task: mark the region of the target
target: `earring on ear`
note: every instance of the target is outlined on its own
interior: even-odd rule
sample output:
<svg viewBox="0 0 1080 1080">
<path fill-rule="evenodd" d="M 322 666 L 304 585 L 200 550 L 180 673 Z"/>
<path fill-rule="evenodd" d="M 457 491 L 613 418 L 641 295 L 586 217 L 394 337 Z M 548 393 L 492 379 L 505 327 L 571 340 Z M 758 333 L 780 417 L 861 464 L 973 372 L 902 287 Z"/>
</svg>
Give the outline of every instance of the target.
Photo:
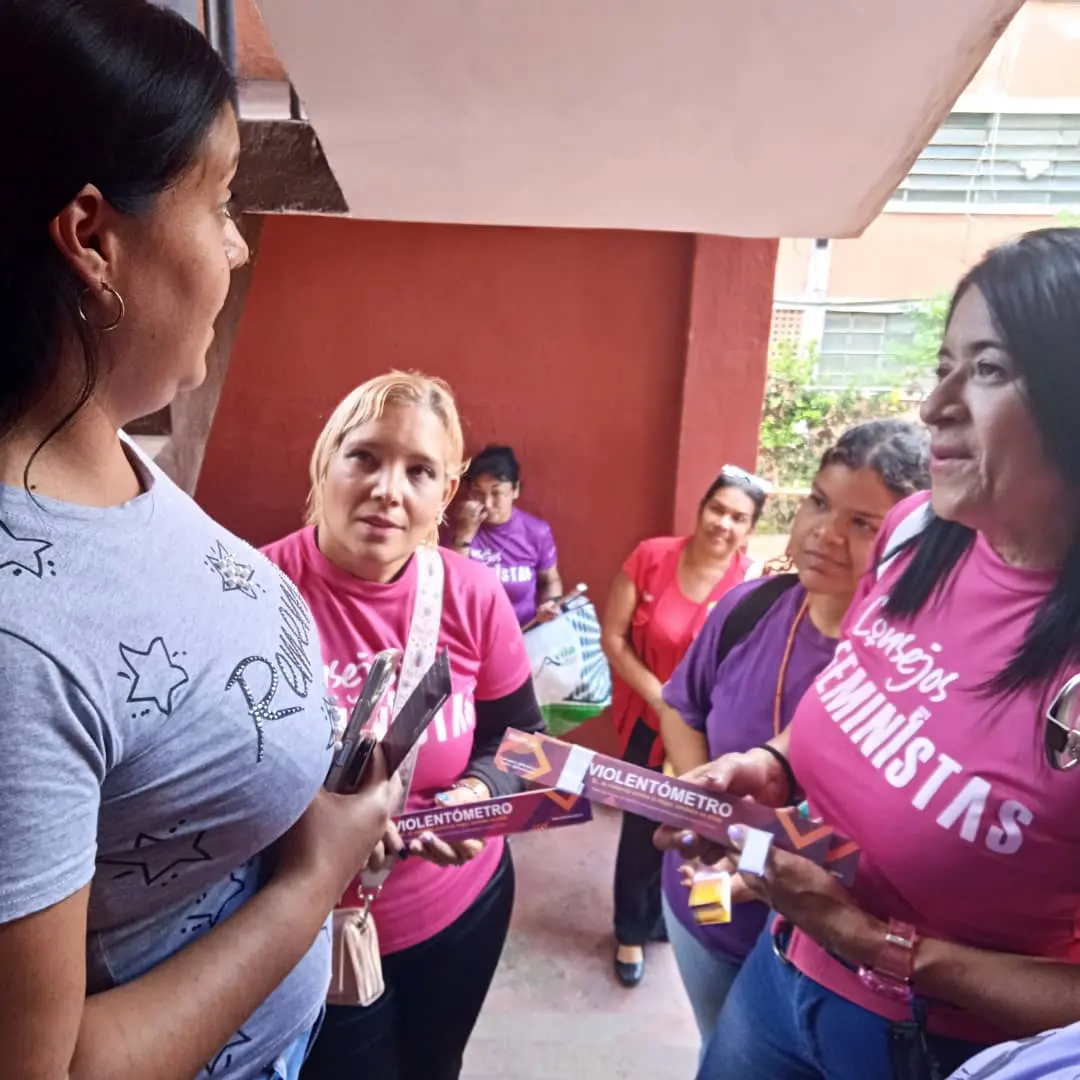
<svg viewBox="0 0 1080 1080">
<path fill-rule="evenodd" d="M 777 556 L 767 561 L 762 570 L 762 576 L 765 577 L 788 573 L 794 571 L 794 564 L 790 538 L 786 548 L 782 556 Z"/>
<path fill-rule="evenodd" d="M 83 322 L 102 333 L 107 333 L 116 329 L 123 319 L 126 313 L 126 307 L 124 299 L 117 290 L 103 280 L 99 284 L 103 294 L 108 294 L 113 298 L 116 308 L 116 313 L 111 321 L 99 326 L 91 322 L 84 308 L 84 300 L 92 293 L 92 289 L 87 287 L 82 290 L 77 299 L 77 311 Z"/>
</svg>

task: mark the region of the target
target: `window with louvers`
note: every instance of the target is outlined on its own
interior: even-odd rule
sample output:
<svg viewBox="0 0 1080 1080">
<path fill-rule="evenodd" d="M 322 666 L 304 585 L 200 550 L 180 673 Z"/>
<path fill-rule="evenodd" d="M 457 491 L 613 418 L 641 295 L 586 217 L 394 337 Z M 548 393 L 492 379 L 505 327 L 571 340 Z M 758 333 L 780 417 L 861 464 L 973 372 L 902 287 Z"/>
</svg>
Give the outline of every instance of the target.
<svg viewBox="0 0 1080 1080">
<path fill-rule="evenodd" d="M 1032 210 L 1080 205 L 1080 115 L 954 113 L 941 126 L 890 200 L 890 205 L 925 206 L 1009 207 Z"/>
<path fill-rule="evenodd" d="M 817 379 L 821 385 L 891 385 L 902 366 L 896 358 L 895 349 L 910 344 L 915 330 L 910 316 L 906 311 L 828 310 L 825 315 L 824 330 L 819 347 Z"/>
</svg>

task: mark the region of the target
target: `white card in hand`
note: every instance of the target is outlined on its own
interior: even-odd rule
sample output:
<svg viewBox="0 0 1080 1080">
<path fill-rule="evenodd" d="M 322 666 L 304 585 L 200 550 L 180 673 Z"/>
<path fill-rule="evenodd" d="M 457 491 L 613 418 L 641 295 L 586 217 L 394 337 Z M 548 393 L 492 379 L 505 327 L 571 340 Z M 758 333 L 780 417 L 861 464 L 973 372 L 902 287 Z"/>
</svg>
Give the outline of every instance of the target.
<svg viewBox="0 0 1080 1080">
<path fill-rule="evenodd" d="M 762 830 L 751 828 L 745 828 L 744 843 L 738 862 L 738 870 L 743 873 L 751 874 L 757 876 L 764 876 L 765 872 L 767 859 L 773 839 L 771 834 Z"/>
<path fill-rule="evenodd" d="M 594 751 L 575 744 L 571 748 L 566 761 L 554 786 L 557 791 L 567 794 L 581 795 L 584 789 L 584 781 L 590 765 L 595 755 Z"/>
</svg>

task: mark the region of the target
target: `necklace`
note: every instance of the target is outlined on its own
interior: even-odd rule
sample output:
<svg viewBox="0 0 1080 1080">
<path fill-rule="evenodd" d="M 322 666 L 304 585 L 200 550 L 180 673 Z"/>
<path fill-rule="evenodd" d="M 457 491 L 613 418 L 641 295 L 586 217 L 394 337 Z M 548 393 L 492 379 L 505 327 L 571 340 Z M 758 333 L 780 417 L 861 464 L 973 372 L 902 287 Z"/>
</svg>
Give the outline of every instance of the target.
<svg viewBox="0 0 1080 1080">
<path fill-rule="evenodd" d="M 773 723 L 775 737 L 781 733 L 781 717 L 784 691 L 787 673 L 793 651 L 796 634 L 808 611 L 810 598 L 807 594 L 794 620 L 789 632 L 781 662 L 774 700 Z"/>
</svg>

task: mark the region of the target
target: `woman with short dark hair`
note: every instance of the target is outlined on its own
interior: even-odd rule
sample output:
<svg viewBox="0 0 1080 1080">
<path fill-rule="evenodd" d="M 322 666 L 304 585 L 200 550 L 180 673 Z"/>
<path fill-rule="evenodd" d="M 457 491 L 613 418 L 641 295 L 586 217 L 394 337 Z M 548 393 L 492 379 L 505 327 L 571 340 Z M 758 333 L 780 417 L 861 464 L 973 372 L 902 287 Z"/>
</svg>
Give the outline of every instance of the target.
<svg viewBox="0 0 1080 1080">
<path fill-rule="evenodd" d="M 144 0 L 0 0 L 0 91 L 10 152 L 0 172 L 0 604 L 0 754 L 5 776 L 0 786 L 0 1074 L 21 1080 L 192 1080 L 295 1080 L 322 1010 L 329 980 L 330 944 L 322 929 L 339 896 L 386 831 L 395 789 L 378 754 L 370 778 L 357 797 L 322 793 L 334 738 L 315 626 L 295 588 L 269 561 L 209 518 L 117 430 L 203 382 L 215 321 L 247 249 L 229 213 L 230 185 L 240 156 L 233 80 L 202 34 L 179 16 Z"/>
<path fill-rule="evenodd" d="M 484 448 L 469 464 L 464 475 L 468 494 L 458 509 L 450 546 L 455 550 L 492 568 L 498 576 L 511 601 L 520 624 L 524 626 L 536 620 L 547 621 L 558 615 L 557 599 L 563 594 L 556 549 L 550 524 L 515 505 L 521 493 L 520 465 L 511 447 L 490 445 Z"/>
</svg>

